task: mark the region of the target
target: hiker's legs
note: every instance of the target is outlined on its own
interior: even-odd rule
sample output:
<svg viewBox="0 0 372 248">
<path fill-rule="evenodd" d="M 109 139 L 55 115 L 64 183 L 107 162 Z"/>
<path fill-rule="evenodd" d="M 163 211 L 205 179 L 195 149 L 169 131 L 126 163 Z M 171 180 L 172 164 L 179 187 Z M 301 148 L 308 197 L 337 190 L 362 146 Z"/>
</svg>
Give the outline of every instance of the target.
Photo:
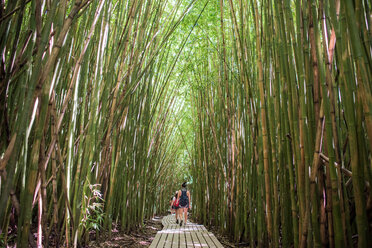
<svg viewBox="0 0 372 248">
<path fill-rule="evenodd" d="M 184 219 L 185 225 L 187 223 L 187 219 L 188 215 L 187 216 L 188 210 L 188 208 L 184 208 L 183 210 L 184 214 Z"/>
</svg>

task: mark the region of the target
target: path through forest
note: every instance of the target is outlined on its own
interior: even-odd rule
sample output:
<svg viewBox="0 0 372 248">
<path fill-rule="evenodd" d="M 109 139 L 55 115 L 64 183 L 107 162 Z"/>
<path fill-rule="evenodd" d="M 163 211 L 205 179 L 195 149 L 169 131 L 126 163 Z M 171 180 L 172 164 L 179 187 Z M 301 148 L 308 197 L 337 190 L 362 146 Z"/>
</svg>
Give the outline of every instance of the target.
<svg viewBox="0 0 372 248">
<path fill-rule="evenodd" d="M 138 248 L 152 247 L 156 248 L 163 247 L 181 248 L 198 247 L 214 247 L 218 248 L 223 247 L 231 248 L 240 247 L 248 247 L 248 245 L 243 243 L 232 244 L 228 237 L 221 234 L 216 229 L 208 230 L 202 225 L 191 222 L 188 222 L 188 226 L 180 226 L 175 224 L 175 219 L 174 215 L 168 215 L 164 217 L 160 216 L 156 216 L 150 220 L 145 220 L 143 227 L 130 232 L 122 232 L 118 226 L 113 227 L 111 239 L 108 236 L 108 232 L 103 233 L 98 238 L 93 232 L 90 236 L 91 240 L 87 247 L 96 248 L 106 247 L 115 248 L 123 247 Z"/>
<path fill-rule="evenodd" d="M 218 241 L 214 234 L 210 232 L 202 225 L 193 223 L 188 221 L 187 224 L 180 225 L 176 223 L 176 219 L 174 215 L 168 215 L 163 218 L 162 223 L 164 227 L 162 231 L 160 231 L 156 234 L 155 238 L 151 244 L 150 248 L 187 248 L 200 247 L 223 248 L 222 244 Z"/>
<path fill-rule="evenodd" d="M 97 246 L 111 247 L 139 247 L 149 245 L 158 230 L 146 229 L 146 221 L 169 210 L 170 201 L 183 182 L 187 182 L 191 197 L 193 220 L 227 235 L 231 240 L 255 247 L 372 247 L 372 1 L 332 0 L 302 1 L 216 0 L 1 0 L 0 5 L 0 247 L 59 247 L 74 248 L 88 246 L 98 234 Z M 112 239 L 106 239 L 105 233 L 112 233 Z"/>
</svg>

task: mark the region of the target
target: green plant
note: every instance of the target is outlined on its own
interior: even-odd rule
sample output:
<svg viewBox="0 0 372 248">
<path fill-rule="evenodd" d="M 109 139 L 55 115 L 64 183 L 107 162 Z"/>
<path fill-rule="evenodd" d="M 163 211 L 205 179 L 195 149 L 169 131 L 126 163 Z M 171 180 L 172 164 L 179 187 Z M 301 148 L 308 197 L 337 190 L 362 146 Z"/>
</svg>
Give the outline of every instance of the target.
<svg viewBox="0 0 372 248">
<path fill-rule="evenodd" d="M 102 194 L 99 189 L 100 185 L 101 184 L 92 184 L 94 185 L 89 185 L 90 192 L 88 191 L 89 194 L 84 196 L 83 215 L 82 214 L 83 217 L 80 223 L 80 225 L 87 233 L 91 230 L 99 231 L 101 229 L 105 214 L 104 211 L 104 201 L 102 197 Z"/>
<path fill-rule="evenodd" d="M 5 247 L 5 233 L 3 232 L 1 233 L 0 234 L 0 245 L 1 247 Z"/>
</svg>

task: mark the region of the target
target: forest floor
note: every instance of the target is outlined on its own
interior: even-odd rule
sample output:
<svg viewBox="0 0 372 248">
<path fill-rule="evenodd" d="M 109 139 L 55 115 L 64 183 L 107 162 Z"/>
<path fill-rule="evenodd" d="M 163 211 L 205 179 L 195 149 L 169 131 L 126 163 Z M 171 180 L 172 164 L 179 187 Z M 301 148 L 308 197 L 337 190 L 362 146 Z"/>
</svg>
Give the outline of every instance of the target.
<svg viewBox="0 0 372 248">
<path fill-rule="evenodd" d="M 250 246 L 246 243 L 233 243 L 228 236 L 225 235 L 220 233 L 217 228 L 218 227 L 210 227 L 206 226 L 206 227 L 208 231 L 213 233 L 220 242 L 225 248 L 247 248 Z"/>
<path fill-rule="evenodd" d="M 98 240 L 90 241 L 87 247 L 98 248 L 104 247 L 117 248 L 122 248 L 126 247 L 135 248 L 142 248 L 149 247 L 157 232 L 162 230 L 161 217 L 156 217 L 151 220 L 144 220 L 144 226 L 128 233 L 122 232 L 117 229 L 118 228 L 113 228 L 112 232 L 111 239 L 108 238 L 108 233 L 101 234 Z"/>
</svg>

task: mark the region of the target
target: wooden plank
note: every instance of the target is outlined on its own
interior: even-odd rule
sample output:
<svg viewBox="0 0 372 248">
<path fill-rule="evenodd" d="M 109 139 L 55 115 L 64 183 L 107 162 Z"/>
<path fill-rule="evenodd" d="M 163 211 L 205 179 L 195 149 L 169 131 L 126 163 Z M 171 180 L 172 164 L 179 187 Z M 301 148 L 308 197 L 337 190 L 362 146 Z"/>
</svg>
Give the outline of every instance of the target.
<svg viewBox="0 0 372 248">
<path fill-rule="evenodd" d="M 202 247 L 219 248 L 223 248 L 222 244 L 218 241 L 216 237 L 211 233 L 202 225 L 195 224 L 190 222 L 188 224 L 181 227 L 175 223 L 175 218 L 173 215 L 169 215 L 163 218 L 162 223 L 164 227 L 163 230 L 158 232 L 150 246 L 150 248 L 196 248 Z"/>
<path fill-rule="evenodd" d="M 183 229 L 185 229 L 184 233 L 185 231 L 185 235 L 186 243 L 187 248 L 193 248 L 194 246 L 191 235 L 191 225 L 189 225 Z"/>
<path fill-rule="evenodd" d="M 198 228 L 199 231 L 201 235 L 202 235 L 206 242 L 208 246 L 208 247 L 215 248 L 216 248 L 216 246 L 212 240 L 209 235 L 209 233 L 203 225 L 199 225 Z"/>
<path fill-rule="evenodd" d="M 176 220 L 175 216 L 171 216 L 171 218 L 169 218 L 169 224 L 173 224 L 171 225 L 176 224 Z"/>
<path fill-rule="evenodd" d="M 179 225 L 175 224 L 174 225 L 175 227 L 174 232 L 174 236 L 172 244 L 172 248 L 179 248 L 179 244 L 180 234 L 181 230 Z"/>
<path fill-rule="evenodd" d="M 195 225 L 194 229 L 200 243 L 201 247 L 209 247 L 204 237 L 203 238 L 203 233 L 200 228 L 199 226 L 201 225 Z"/>
<path fill-rule="evenodd" d="M 198 229 L 198 225 L 194 225 L 194 231 L 199 241 L 200 247 L 208 247 L 208 245 L 203 236 L 201 231 Z"/>
<path fill-rule="evenodd" d="M 190 233 L 195 247 L 200 247 L 200 243 L 195 232 L 194 226 L 196 225 L 193 224 L 191 225 L 190 226 Z"/>
<path fill-rule="evenodd" d="M 159 242 L 160 238 L 162 234 L 161 232 L 158 232 L 155 237 L 150 246 L 150 248 L 156 248 Z"/>
<path fill-rule="evenodd" d="M 163 229 L 164 230 L 160 231 L 162 235 L 157 246 L 155 247 L 159 248 L 163 248 L 164 247 L 167 236 L 166 229 L 165 230 Z"/>
<path fill-rule="evenodd" d="M 172 223 L 172 220 L 173 216 L 171 215 L 167 215 L 169 216 L 165 216 L 162 220 L 162 222 L 163 226 L 167 226 Z"/>
<path fill-rule="evenodd" d="M 200 225 L 195 224 L 193 227 L 194 232 L 196 236 L 199 241 L 199 247 L 208 247 L 208 245 L 203 236 L 202 233 L 198 227 Z"/>
<path fill-rule="evenodd" d="M 169 225 L 169 228 L 165 230 L 168 234 L 165 244 L 164 248 L 172 248 L 173 244 L 174 233 L 176 229 L 176 226 L 174 225 Z"/>
<path fill-rule="evenodd" d="M 166 226 L 170 223 L 168 223 L 169 216 L 167 216 L 162 219 L 162 223 L 165 227 Z"/>
<path fill-rule="evenodd" d="M 218 240 L 215 236 L 214 234 L 209 232 L 210 233 L 208 233 L 210 237 L 216 246 L 218 248 L 223 248 L 223 246 Z"/>
<path fill-rule="evenodd" d="M 179 248 L 187 248 L 186 237 L 185 232 L 186 234 L 186 227 L 182 227 L 181 229 L 180 227 L 179 243 Z"/>
<path fill-rule="evenodd" d="M 223 248 L 223 246 L 218 240 L 213 233 L 209 232 L 208 231 L 204 226 L 200 227 L 204 230 L 204 232 L 208 233 L 208 234 L 210 238 L 213 242 L 215 245 L 215 247 L 222 248 Z"/>
</svg>

